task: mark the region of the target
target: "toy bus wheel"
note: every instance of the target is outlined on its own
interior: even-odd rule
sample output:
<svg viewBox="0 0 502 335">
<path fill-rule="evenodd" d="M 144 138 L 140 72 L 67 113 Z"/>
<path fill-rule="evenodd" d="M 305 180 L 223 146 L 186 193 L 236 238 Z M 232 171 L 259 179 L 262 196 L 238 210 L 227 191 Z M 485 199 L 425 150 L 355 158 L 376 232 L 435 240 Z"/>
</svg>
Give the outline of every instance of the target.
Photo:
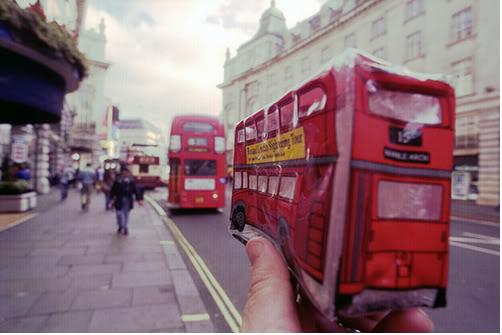
<svg viewBox="0 0 502 335">
<path fill-rule="evenodd" d="M 240 207 L 239 207 L 234 210 L 234 211 L 232 215 L 232 228 L 236 229 L 241 232 L 243 231 L 246 223 L 246 215 L 244 209 Z"/>
</svg>

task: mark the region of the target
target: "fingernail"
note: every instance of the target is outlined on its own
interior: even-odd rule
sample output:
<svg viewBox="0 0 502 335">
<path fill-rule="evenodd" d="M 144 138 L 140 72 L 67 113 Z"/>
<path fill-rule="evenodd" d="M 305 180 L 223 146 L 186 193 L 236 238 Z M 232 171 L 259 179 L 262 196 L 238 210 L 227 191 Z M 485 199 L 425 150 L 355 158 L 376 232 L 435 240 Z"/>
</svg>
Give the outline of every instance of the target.
<svg viewBox="0 0 502 335">
<path fill-rule="evenodd" d="M 254 238 L 256 239 L 251 239 L 247 244 L 246 249 L 251 265 L 253 265 L 255 261 L 259 256 L 261 253 L 263 249 L 263 242 L 258 238 Z"/>
</svg>

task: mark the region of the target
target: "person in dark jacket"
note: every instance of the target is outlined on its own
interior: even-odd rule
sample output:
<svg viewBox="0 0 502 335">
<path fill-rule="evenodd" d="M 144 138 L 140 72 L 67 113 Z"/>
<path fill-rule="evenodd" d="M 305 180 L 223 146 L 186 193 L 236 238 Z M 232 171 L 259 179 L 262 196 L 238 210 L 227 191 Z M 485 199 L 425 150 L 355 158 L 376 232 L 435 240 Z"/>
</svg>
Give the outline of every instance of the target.
<svg viewBox="0 0 502 335">
<path fill-rule="evenodd" d="M 117 233 L 127 235 L 128 235 L 128 230 L 127 228 L 129 213 L 133 207 L 134 201 L 135 198 L 142 206 L 142 199 L 138 195 L 137 189 L 133 179 L 127 168 L 122 168 L 122 171 L 113 183 L 110 193 L 110 198 L 116 210 L 118 229 Z"/>
</svg>

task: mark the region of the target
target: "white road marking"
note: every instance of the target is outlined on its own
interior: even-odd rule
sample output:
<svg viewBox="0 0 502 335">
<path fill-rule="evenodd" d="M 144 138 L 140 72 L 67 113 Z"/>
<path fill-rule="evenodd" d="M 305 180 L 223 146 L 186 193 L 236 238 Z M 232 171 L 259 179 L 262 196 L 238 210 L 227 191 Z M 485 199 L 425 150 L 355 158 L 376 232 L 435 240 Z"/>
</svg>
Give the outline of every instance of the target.
<svg viewBox="0 0 502 335">
<path fill-rule="evenodd" d="M 463 235 L 466 236 L 473 237 L 481 239 L 492 240 L 492 239 L 495 240 L 499 241 L 500 240 L 496 237 L 486 235 L 478 234 L 467 232 L 463 232 Z"/>
<path fill-rule="evenodd" d="M 481 239 L 475 238 L 457 237 L 450 237 L 450 241 L 466 243 L 486 244 L 493 245 L 499 245 L 499 240 L 495 239 Z"/>
<path fill-rule="evenodd" d="M 499 251 L 480 247 L 470 244 L 479 244 L 496 245 L 500 245 L 500 240 L 494 237 L 485 235 L 472 233 L 468 232 L 464 232 L 461 234 L 468 237 L 463 237 L 451 236 L 449 239 L 451 245 L 488 254 L 495 255 L 499 256 L 500 255 Z"/>
<path fill-rule="evenodd" d="M 477 251 L 483 253 L 499 256 L 500 254 L 499 252 L 494 250 L 478 247 L 467 244 L 451 241 L 450 240 L 450 245 L 456 246 L 459 247 L 466 249 Z"/>
<path fill-rule="evenodd" d="M 473 219 L 451 216 L 450 219 L 453 220 L 458 221 L 462 221 L 476 224 L 490 226 L 495 227 L 499 227 L 500 225 L 500 224 L 495 222 L 482 220 Z"/>
</svg>

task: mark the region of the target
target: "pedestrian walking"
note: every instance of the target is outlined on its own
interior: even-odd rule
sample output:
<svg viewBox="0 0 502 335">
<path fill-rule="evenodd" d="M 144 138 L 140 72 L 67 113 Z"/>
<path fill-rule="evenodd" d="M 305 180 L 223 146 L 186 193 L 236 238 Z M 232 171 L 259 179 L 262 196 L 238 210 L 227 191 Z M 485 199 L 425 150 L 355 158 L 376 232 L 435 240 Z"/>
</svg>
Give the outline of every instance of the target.
<svg viewBox="0 0 502 335">
<path fill-rule="evenodd" d="M 121 233 L 128 236 L 128 227 L 127 229 L 129 213 L 133 208 L 134 198 L 142 205 L 142 199 L 140 195 L 138 195 L 137 189 L 131 174 L 127 168 L 123 167 L 119 175 L 114 182 L 110 193 L 111 199 L 115 208 L 118 228 L 117 233 Z"/>
<path fill-rule="evenodd" d="M 69 184 L 70 182 L 74 177 L 73 173 L 73 169 L 69 166 L 64 166 L 60 174 L 60 181 L 61 197 L 61 201 L 67 200 L 66 199 L 68 195 Z"/>
<path fill-rule="evenodd" d="M 91 163 L 87 163 L 86 167 L 80 170 L 79 174 L 79 178 L 82 185 L 81 192 L 81 205 L 83 211 L 88 211 L 90 206 L 91 198 L 92 187 L 95 181 L 95 173 L 91 166 Z"/>
<path fill-rule="evenodd" d="M 107 210 L 111 209 L 111 197 L 110 195 L 113 184 L 115 179 L 115 175 L 113 170 L 109 169 L 105 171 L 102 184 L 102 190 L 105 197 L 105 210 Z"/>
<path fill-rule="evenodd" d="M 95 173 L 96 173 L 95 178 L 96 176 L 96 189 L 98 193 L 102 190 L 103 183 L 104 179 L 105 170 L 104 169 L 101 165 L 99 165 Z"/>
</svg>

